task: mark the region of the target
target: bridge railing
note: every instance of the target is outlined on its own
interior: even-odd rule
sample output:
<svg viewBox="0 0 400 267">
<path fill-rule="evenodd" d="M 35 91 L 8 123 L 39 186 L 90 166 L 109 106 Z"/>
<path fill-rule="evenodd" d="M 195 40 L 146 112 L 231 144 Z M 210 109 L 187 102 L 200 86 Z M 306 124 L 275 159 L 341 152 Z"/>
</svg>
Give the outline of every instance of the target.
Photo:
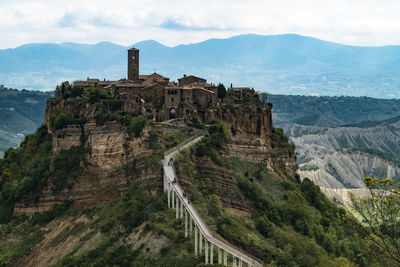
<svg viewBox="0 0 400 267">
<path fill-rule="evenodd" d="M 167 191 L 171 187 L 178 198 L 185 208 L 185 211 L 188 212 L 194 223 L 207 241 L 222 249 L 237 258 L 244 261 L 250 266 L 262 266 L 259 260 L 235 247 L 225 241 L 213 236 L 212 232 L 202 218 L 193 205 L 189 204 L 187 198 L 183 197 L 183 189 L 178 182 L 173 183 L 173 178 L 177 181 L 176 173 L 172 165 L 166 165 L 170 157 L 171 157 L 181 149 L 185 147 L 189 146 L 198 141 L 204 136 L 204 133 L 199 133 L 177 146 L 171 149 L 164 153 L 165 158 L 163 162 L 164 170 L 164 179 L 167 179 L 167 183 L 164 183 L 164 189 L 168 186 Z M 169 173 L 170 171 L 173 177 L 171 177 L 165 174 Z M 239 260 L 239 266 L 241 266 L 241 262 Z M 234 266 L 236 265 L 235 259 Z M 175 205 L 179 205 L 176 202 Z M 207 252 L 206 253 L 206 259 L 207 257 Z M 170 168 L 168 172 L 168 168 Z M 185 227 L 186 230 L 186 224 Z"/>
</svg>

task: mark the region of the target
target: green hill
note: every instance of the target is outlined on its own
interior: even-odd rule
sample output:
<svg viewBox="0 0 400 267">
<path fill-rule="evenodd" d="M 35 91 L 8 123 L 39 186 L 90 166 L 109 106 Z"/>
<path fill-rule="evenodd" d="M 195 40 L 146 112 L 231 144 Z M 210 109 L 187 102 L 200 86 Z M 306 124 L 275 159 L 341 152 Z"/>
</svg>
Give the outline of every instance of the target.
<svg viewBox="0 0 400 267">
<path fill-rule="evenodd" d="M 293 122 L 304 125 L 311 126 L 317 126 L 321 121 L 315 118 L 323 118 L 325 124 L 329 121 L 334 125 L 357 124 L 369 121 L 380 121 L 395 117 L 400 114 L 400 99 L 380 99 L 365 97 L 351 97 L 345 96 L 337 97 L 323 96 L 319 97 L 315 96 L 287 95 L 269 95 L 267 100 L 273 104 L 273 109 L 277 115 L 277 121 L 288 122 Z"/>
<path fill-rule="evenodd" d="M 5 151 L 11 147 L 15 148 L 19 146 L 20 143 L 26 135 L 33 133 L 43 122 L 44 115 L 46 104 L 46 99 L 52 96 L 53 92 L 44 92 L 8 89 L 0 90 L 0 158 L 3 157 Z"/>
<path fill-rule="evenodd" d="M 346 213 L 327 199 L 318 188 L 308 179 L 301 181 L 278 170 L 272 172 L 265 167 L 235 158 L 225 158 L 218 147 L 221 143 L 213 143 L 219 137 L 214 133 L 178 157 L 177 167 L 179 175 L 186 175 L 190 180 L 187 189 L 188 196 L 215 233 L 224 239 L 274 266 L 376 266 L 382 264 L 390 264 L 370 251 L 365 239 L 353 231 L 349 224 L 338 219 L 338 214 Z M 167 209 L 167 194 L 154 194 L 131 185 L 125 195 L 107 204 L 99 204 L 83 210 L 67 201 L 47 212 L 30 218 L 25 216 L 11 217 L 11 221 L 0 225 L 0 265 L 25 266 L 32 263 L 28 256 L 48 250 L 48 257 L 55 257 L 55 266 L 200 266 L 204 256 L 194 256 L 194 241 L 184 237 L 184 219 L 175 220 L 175 211 Z M 0 172 L 9 177 L 0 181 L 1 215 L 6 215 L 8 209 L 6 201 L 12 202 L 24 196 L 28 196 L 29 201 L 35 201 L 35 195 L 44 183 L 36 177 L 45 179 L 53 170 L 49 162 L 50 136 L 42 126 L 35 134 L 27 137 L 19 149 L 7 152 L 5 159 L 0 160 Z M 227 172 L 231 171 L 250 212 L 244 216 L 223 207 L 215 190 L 201 173 L 203 161 L 212 161 L 215 166 Z M 70 150 L 62 152 L 66 159 L 75 157 L 75 153 Z M 52 256 L 54 246 L 62 251 Z M 69 170 L 76 170 L 80 166 L 75 164 Z M 40 264 L 40 259 L 34 258 L 34 264 Z M 112 188 L 103 194 L 112 194 Z M 161 145 L 168 141 L 161 138 Z"/>
</svg>

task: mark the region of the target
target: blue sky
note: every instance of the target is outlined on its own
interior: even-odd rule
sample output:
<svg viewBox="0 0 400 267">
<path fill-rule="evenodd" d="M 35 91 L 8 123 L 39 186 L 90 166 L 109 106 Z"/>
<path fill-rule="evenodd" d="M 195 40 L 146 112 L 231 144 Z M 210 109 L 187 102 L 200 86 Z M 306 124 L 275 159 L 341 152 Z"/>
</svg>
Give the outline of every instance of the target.
<svg viewBox="0 0 400 267">
<path fill-rule="evenodd" d="M 142 40 L 153 39 L 170 46 L 201 41 L 211 38 L 222 38 L 245 33 L 272 34 L 295 33 L 347 44 L 368 46 L 396 44 L 400 44 L 400 0 L 337 0 L 333 1 L 319 0 L 267 0 L 263 1 L 249 0 L 232 1 L 228 0 L 188 0 L 184 1 L 168 0 L 148 0 L 144 1 L 122 0 L 105 1 L 99 0 L 0 0 L 0 49 L 14 47 L 27 43 L 38 42 L 69 42 L 96 43 L 102 41 L 109 41 L 124 45 L 129 45 Z"/>
</svg>

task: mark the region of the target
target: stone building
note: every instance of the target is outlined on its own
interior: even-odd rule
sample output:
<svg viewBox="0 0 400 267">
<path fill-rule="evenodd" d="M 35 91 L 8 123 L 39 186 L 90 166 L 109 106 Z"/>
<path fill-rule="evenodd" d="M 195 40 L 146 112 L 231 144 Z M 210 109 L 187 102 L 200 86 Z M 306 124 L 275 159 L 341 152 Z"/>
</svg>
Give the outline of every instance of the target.
<svg viewBox="0 0 400 267">
<path fill-rule="evenodd" d="M 128 78 L 115 81 L 102 80 L 89 78 L 85 81 L 75 81 L 73 86 L 82 88 L 95 87 L 102 87 L 105 92 L 115 95 L 124 102 L 124 111 L 127 112 L 148 115 L 152 114 L 155 121 L 160 121 L 177 118 L 190 119 L 194 113 L 202 117 L 207 111 L 216 107 L 218 101 L 217 88 L 214 84 L 207 83 L 206 79 L 200 78 L 193 75 L 185 75 L 176 82 L 171 82 L 169 78 L 163 76 L 155 72 L 149 75 L 139 75 L 139 50 L 135 48 L 130 48 L 128 52 L 127 70 Z"/>
</svg>

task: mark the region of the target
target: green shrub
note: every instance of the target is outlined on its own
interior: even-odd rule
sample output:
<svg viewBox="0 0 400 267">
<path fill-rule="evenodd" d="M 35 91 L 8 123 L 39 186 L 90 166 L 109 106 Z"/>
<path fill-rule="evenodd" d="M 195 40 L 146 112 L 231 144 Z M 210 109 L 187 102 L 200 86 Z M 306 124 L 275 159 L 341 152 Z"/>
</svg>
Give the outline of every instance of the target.
<svg viewBox="0 0 400 267">
<path fill-rule="evenodd" d="M 69 177 L 75 178 L 80 172 L 82 168 L 81 163 L 85 158 L 85 150 L 80 146 L 78 147 L 72 147 L 67 150 L 62 150 L 55 155 L 53 162 L 53 172 L 54 176 L 53 183 L 55 187 L 53 189 L 57 192 L 61 191 L 65 186 Z"/>
<path fill-rule="evenodd" d="M 51 174 L 49 166 L 52 147 L 51 135 L 47 134 L 47 126 L 42 126 L 37 129 L 35 134 L 26 137 L 18 149 L 11 149 L 6 152 L 4 159 L 0 159 L 0 223 L 8 221 L 12 215 L 14 204 L 24 197 L 28 197 L 28 201 L 35 202 L 40 194 L 46 183 L 48 178 Z"/>
<path fill-rule="evenodd" d="M 149 123 L 148 119 L 144 116 L 140 115 L 135 117 L 129 115 L 125 115 L 120 117 L 120 123 L 123 125 L 127 126 L 127 130 L 130 135 L 134 135 L 134 137 L 140 137 L 142 133 L 143 128 Z"/>
<path fill-rule="evenodd" d="M 319 169 L 319 167 L 315 165 L 304 165 L 298 168 L 302 171 L 315 171 Z"/>
<path fill-rule="evenodd" d="M 84 95 L 85 100 L 92 104 L 100 101 L 101 100 L 109 98 L 110 96 L 106 95 L 102 87 L 90 87 L 86 89 L 85 88 Z"/>
<path fill-rule="evenodd" d="M 63 111 L 61 112 L 55 116 L 51 117 L 50 124 L 51 122 L 51 129 L 54 131 L 65 128 L 67 126 L 74 123 L 74 119 L 71 113 Z"/>
<path fill-rule="evenodd" d="M 107 121 L 110 121 L 114 119 L 114 116 L 108 112 L 103 112 L 95 116 L 96 124 L 96 125 L 100 126 L 104 125 Z"/>
</svg>

